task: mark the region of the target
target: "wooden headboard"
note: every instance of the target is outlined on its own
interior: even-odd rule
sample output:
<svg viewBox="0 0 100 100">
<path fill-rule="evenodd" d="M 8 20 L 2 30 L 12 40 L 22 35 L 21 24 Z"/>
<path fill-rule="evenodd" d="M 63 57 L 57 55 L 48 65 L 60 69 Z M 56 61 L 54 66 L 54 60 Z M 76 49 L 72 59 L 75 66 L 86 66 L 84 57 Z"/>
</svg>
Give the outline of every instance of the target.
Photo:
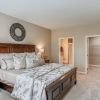
<svg viewBox="0 0 100 100">
<path fill-rule="evenodd" d="M 35 45 L 21 44 L 16 44 L 4 43 L 0 43 L 0 53 L 18 53 L 31 52 L 35 52 Z"/>
</svg>

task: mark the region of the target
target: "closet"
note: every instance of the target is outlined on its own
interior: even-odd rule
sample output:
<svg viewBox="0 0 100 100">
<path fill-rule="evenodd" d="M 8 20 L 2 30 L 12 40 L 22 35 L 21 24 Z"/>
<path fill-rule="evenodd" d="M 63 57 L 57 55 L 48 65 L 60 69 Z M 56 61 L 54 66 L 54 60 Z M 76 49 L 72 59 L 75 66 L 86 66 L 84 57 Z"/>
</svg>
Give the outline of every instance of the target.
<svg viewBox="0 0 100 100">
<path fill-rule="evenodd" d="M 89 65 L 92 66 L 100 66 L 100 37 L 93 37 L 89 38 Z"/>
</svg>

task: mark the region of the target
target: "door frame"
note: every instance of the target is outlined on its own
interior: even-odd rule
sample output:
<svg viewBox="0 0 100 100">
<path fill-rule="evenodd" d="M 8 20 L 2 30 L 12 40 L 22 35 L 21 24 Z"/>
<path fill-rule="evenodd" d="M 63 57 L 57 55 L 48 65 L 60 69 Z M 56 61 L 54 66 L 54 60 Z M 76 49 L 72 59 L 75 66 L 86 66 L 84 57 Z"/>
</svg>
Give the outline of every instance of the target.
<svg viewBox="0 0 100 100">
<path fill-rule="evenodd" d="M 100 35 L 88 35 L 86 36 L 85 37 L 85 72 L 87 75 L 88 71 L 89 64 L 88 61 L 88 55 L 87 57 L 88 53 L 88 47 L 89 49 L 88 44 L 88 39 L 94 37 L 100 37 Z"/>
<path fill-rule="evenodd" d="M 58 39 L 59 45 L 59 52 L 58 50 L 59 54 L 59 63 L 61 63 L 60 58 L 60 52 L 61 40 L 67 38 L 72 38 L 73 42 L 72 49 L 72 54 L 73 52 L 72 57 L 72 64 L 69 66 L 74 66 L 74 37 L 69 37 L 65 36 L 67 37 L 61 37 Z"/>
</svg>

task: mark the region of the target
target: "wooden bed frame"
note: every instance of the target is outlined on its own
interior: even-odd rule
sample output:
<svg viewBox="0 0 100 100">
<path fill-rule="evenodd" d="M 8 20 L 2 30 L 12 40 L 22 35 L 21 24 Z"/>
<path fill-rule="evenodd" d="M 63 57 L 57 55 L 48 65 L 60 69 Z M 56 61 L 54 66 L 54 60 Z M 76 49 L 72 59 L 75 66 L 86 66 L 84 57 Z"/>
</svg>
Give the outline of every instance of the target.
<svg viewBox="0 0 100 100">
<path fill-rule="evenodd" d="M 77 80 L 76 79 L 76 73 L 77 69 L 75 68 L 74 68 L 68 72 L 52 83 L 48 86 L 46 88 L 47 100 L 61 100 L 63 97 L 69 90 L 75 83 L 76 85 Z M 35 50 L 35 45 L 19 44 L 14 44 L 4 43 L 0 43 L 0 53 L 17 53 L 30 52 L 34 52 Z M 14 86 L 12 86 L 14 85 L 7 82 L 5 82 L 1 80 L 0 81 L 0 88 L 1 88 L 11 93 L 13 89 Z"/>
</svg>

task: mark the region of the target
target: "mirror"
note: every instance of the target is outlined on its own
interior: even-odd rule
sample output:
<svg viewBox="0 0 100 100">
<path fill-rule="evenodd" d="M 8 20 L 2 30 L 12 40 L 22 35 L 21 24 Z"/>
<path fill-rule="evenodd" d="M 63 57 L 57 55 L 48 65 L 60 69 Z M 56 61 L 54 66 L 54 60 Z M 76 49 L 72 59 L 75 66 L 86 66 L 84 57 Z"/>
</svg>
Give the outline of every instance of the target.
<svg viewBox="0 0 100 100">
<path fill-rule="evenodd" d="M 10 30 L 10 34 L 12 38 L 16 41 L 20 41 L 24 40 L 24 39 L 26 35 L 25 32 L 26 34 L 26 32 L 23 26 L 22 25 L 18 23 L 15 23 L 11 25 Z"/>
<path fill-rule="evenodd" d="M 22 31 L 18 28 L 15 29 L 15 34 L 20 37 L 22 35 Z"/>
</svg>

